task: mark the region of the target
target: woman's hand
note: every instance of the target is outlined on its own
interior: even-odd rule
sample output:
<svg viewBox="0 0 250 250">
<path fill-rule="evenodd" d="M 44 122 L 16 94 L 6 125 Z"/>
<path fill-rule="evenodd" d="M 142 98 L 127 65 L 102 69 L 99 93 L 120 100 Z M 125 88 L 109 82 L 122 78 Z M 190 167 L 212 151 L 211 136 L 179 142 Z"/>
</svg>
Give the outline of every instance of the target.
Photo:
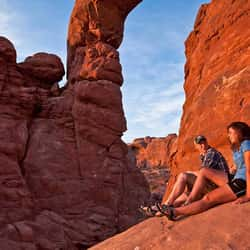
<svg viewBox="0 0 250 250">
<path fill-rule="evenodd" d="M 232 203 L 236 204 L 242 204 L 250 201 L 250 197 L 247 197 L 246 195 L 241 197 L 240 197 Z"/>
</svg>

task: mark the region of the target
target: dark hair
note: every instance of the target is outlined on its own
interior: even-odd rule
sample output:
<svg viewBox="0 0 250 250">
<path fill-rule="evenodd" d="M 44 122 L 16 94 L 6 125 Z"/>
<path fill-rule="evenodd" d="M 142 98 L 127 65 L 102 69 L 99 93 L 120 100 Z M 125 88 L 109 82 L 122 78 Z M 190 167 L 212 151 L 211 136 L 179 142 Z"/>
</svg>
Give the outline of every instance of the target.
<svg viewBox="0 0 250 250">
<path fill-rule="evenodd" d="M 239 138 L 240 145 L 243 140 L 250 140 L 250 129 L 249 125 L 244 122 L 236 121 L 238 122 L 233 122 L 227 126 L 227 131 L 231 128 L 238 131 L 240 135 Z M 238 150 L 238 145 L 230 142 L 231 144 L 231 148 L 234 152 L 237 148 Z"/>
<path fill-rule="evenodd" d="M 202 135 L 199 135 L 195 137 L 194 140 L 196 144 L 201 144 L 205 142 L 207 142 L 207 141 L 206 137 Z"/>
</svg>

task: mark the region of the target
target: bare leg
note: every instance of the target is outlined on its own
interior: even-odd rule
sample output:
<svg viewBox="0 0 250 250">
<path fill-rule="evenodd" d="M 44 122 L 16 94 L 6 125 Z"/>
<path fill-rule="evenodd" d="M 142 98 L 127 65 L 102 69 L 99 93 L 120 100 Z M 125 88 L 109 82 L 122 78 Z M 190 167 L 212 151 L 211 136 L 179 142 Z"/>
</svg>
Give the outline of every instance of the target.
<svg viewBox="0 0 250 250">
<path fill-rule="evenodd" d="M 216 184 L 216 185 L 221 186 L 225 185 L 228 181 L 228 177 L 226 173 L 222 171 L 208 168 L 203 168 L 199 171 L 198 175 L 191 192 L 186 202 L 189 203 L 190 203 L 199 199 L 200 199 L 200 196 L 205 186 L 207 181 L 209 180 Z"/>
<path fill-rule="evenodd" d="M 185 192 L 177 198 L 174 202 L 173 205 L 174 207 L 178 207 L 185 203 L 188 197 L 186 193 Z"/>
<path fill-rule="evenodd" d="M 237 197 L 230 188 L 227 184 L 225 185 L 217 188 L 204 196 L 201 200 L 194 202 L 191 204 L 183 207 L 175 208 L 174 211 L 175 216 L 182 215 L 190 215 L 200 213 L 207 210 L 212 207 L 218 204 L 220 204 L 232 201 L 237 199 Z"/>
<path fill-rule="evenodd" d="M 176 183 L 174 185 L 173 189 L 171 193 L 166 201 L 163 200 L 162 203 L 163 204 L 173 205 L 174 202 L 185 190 L 187 179 L 187 175 L 184 173 L 182 173 L 178 175 Z"/>
<path fill-rule="evenodd" d="M 228 176 L 224 171 L 208 168 L 204 168 L 199 171 L 199 172 L 209 180 L 216 184 L 216 185 L 220 186 L 224 186 L 228 181 Z"/>
</svg>

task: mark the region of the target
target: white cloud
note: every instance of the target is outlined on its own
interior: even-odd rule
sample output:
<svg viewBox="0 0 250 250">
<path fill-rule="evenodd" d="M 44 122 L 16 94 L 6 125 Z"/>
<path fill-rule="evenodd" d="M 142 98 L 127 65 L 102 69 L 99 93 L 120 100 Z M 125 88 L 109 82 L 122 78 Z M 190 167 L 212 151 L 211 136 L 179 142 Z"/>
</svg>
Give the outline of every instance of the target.
<svg viewBox="0 0 250 250">
<path fill-rule="evenodd" d="M 141 98 L 139 98 L 130 103 L 128 109 L 130 109 L 130 114 L 128 114 L 128 118 L 130 118 L 129 122 L 132 124 L 139 124 L 144 127 L 153 129 L 155 124 L 156 126 L 158 122 L 160 123 L 165 120 L 174 116 L 175 120 L 181 111 L 184 100 L 184 94 L 182 89 L 181 91 L 179 85 L 177 85 L 176 88 L 172 87 L 169 90 L 164 88 L 158 92 L 147 93 L 146 95 Z M 175 127 L 175 130 L 171 132 L 177 132 Z M 157 134 L 157 128 L 154 133 Z M 180 82 L 180 86 L 183 86 Z"/>
<path fill-rule="evenodd" d="M 131 141 L 137 137 L 152 136 L 165 136 L 170 133 L 178 133 L 183 105 L 185 97 L 184 98 L 183 81 L 179 81 L 171 84 L 168 88 L 167 84 L 159 86 L 155 89 L 154 87 L 140 90 L 140 89 L 135 88 L 135 91 L 129 93 L 125 93 L 126 97 L 123 98 L 125 113 L 127 120 L 128 129 L 122 138 L 127 142 Z M 140 92 L 144 92 L 142 96 L 140 96 Z"/>
<path fill-rule="evenodd" d="M 148 66 L 141 66 L 140 61 L 135 62 L 134 69 L 132 69 L 129 64 L 125 73 L 125 81 L 122 88 L 123 94 L 123 101 L 125 113 L 127 120 L 128 129 L 124 134 L 123 138 L 127 143 L 138 137 L 151 136 L 165 136 L 170 133 L 178 133 L 182 110 L 182 106 L 184 102 L 184 91 L 183 87 L 184 79 L 184 74 L 183 70 L 185 61 L 176 63 L 166 62 L 162 61 L 150 62 L 150 57 L 148 57 Z"/>
<path fill-rule="evenodd" d="M 133 121 L 134 122 L 140 122 L 145 123 L 145 127 L 153 128 L 152 123 L 157 120 L 158 121 L 164 116 L 169 114 L 178 112 L 183 102 L 183 100 L 182 96 L 175 99 L 174 98 L 170 98 L 157 101 L 152 99 L 152 103 L 148 103 L 150 104 L 144 106 L 143 109 L 138 111 L 138 115 L 137 116 Z M 157 99 L 157 96 L 152 97 Z"/>
<path fill-rule="evenodd" d="M 10 40 L 15 43 L 15 46 L 20 46 L 22 43 L 21 37 L 16 27 L 18 27 L 18 22 L 20 25 L 21 17 L 14 11 L 16 10 L 11 9 L 6 0 L 0 0 L 0 7 L 1 5 L 0 12 L 0 35 L 3 36 L 7 37 Z"/>
</svg>

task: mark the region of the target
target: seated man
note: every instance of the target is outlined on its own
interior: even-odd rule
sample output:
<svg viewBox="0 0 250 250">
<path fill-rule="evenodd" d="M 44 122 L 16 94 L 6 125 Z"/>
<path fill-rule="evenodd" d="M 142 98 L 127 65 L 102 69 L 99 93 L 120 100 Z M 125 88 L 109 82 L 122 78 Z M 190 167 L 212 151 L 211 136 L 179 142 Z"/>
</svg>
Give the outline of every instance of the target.
<svg viewBox="0 0 250 250">
<path fill-rule="evenodd" d="M 229 178 L 231 178 L 228 166 L 226 161 L 222 154 L 214 148 L 209 145 L 205 136 L 199 134 L 194 140 L 194 147 L 200 152 L 201 166 L 198 171 L 187 171 L 180 174 L 179 175 L 171 193 L 167 199 L 165 199 L 166 195 L 166 191 L 161 203 L 148 207 L 142 207 L 140 210 L 149 216 L 155 216 L 157 212 L 162 210 L 162 206 L 171 206 L 178 207 L 182 205 L 186 205 L 200 198 L 207 193 L 211 191 L 217 187 L 223 185 L 228 182 Z M 214 182 L 212 182 L 207 179 L 206 182 L 198 183 L 194 184 L 196 179 L 199 174 L 201 174 L 204 168 L 209 169 L 206 173 L 212 175 L 217 172 L 216 177 L 217 178 L 213 178 Z"/>
</svg>

